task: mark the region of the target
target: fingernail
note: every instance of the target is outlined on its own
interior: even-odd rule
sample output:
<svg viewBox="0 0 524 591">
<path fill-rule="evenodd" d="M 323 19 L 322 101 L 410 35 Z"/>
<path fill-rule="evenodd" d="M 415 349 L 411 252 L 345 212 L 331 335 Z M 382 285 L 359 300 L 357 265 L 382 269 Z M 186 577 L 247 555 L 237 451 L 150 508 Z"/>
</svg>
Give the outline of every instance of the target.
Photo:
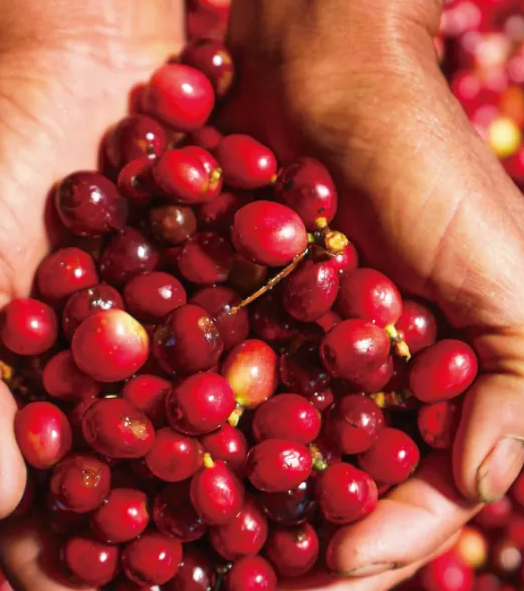
<svg viewBox="0 0 524 591">
<path fill-rule="evenodd" d="M 517 438 L 508 436 L 498 441 L 486 457 L 477 472 L 477 490 L 480 501 L 486 503 L 491 503 L 501 498 L 506 492 L 518 475 L 524 462 L 524 440 Z"/>
<path fill-rule="evenodd" d="M 380 574 L 389 570 L 394 569 L 396 565 L 392 563 L 373 563 L 364 566 L 341 573 L 337 573 L 338 576 L 349 577 L 366 577 Z"/>
</svg>

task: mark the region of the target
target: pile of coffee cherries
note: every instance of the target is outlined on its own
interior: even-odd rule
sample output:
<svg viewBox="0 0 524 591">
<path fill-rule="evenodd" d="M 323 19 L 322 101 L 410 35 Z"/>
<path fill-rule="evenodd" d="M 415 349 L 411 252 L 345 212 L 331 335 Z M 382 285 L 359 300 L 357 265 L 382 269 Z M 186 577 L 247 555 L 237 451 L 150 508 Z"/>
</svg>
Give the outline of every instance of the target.
<svg viewBox="0 0 524 591">
<path fill-rule="evenodd" d="M 278 578 L 300 577 L 323 561 L 324 549 L 336 527 L 358 521 L 374 510 L 379 497 L 414 474 L 422 453 L 451 446 L 460 415 L 460 398 L 477 377 L 477 359 L 469 345 L 455 337 L 426 302 L 403 298 L 393 283 L 380 272 L 359 265 L 356 250 L 345 235 L 330 226 L 337 210 L 337 190 L 326 167 L 307 157 L 280 166 L 271 150 L 246 134 L 223 135 L 210 122 L 216 100 L 225 97 L 235 73 L 230 54 L 220 42 L 201 39 L 154 72 L 136 98 L 137 111 L 116 124 L 104 139 L 102 171 L 76 171 L 60 181 L 55 194 L 56 211 L 68 238 L 43 260 L 36 274 L 34 298 L 12 300 L 3 310 L 0 325 L 4 377 L 20 403 L 15 422 L 16 440 L 31 471 L 27 491 L 17 512 L 37 507 L 46 524 L 56 533 L 63 571 L 73 583 L 123 591 L 161 587 L 166 591 L 222 588 L 228 591 L 275 590 Z"/>
</svg>

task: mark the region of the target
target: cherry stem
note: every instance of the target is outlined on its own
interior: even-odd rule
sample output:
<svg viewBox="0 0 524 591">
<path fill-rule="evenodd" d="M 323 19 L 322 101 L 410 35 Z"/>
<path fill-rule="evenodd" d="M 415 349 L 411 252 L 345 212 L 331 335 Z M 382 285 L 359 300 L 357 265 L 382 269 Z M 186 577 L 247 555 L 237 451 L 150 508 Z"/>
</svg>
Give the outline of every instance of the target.
<svg viewBox="0 0 524 591">
<path fill-rule="evenodd" d="M 400 336 L 397 330 L 394 325 L 388 325 L 384 329 L 389 337 L 396 354 L 408 361 L 411 359 L 411 354 L 409 348 L 407 344 Z"/>
<path fill-rule="evenodd" d="M 313 469 L 317 472 L 321 472 L 328 468 L 328 465 L 323 456 L 323 455 L 316 445 L 310 443 L 309 449 L 312 460 L 312 465 Z"/>
<path fill-rule="evenodd" d="M 203 464 L 205 468 L 213 468 L 215 464 L 211 456 L 207 451 L 203 456 Z"/>
<path fill-rule="evenodd" d="M 230 415 L 227 420 L 231 427 L 235 427 L 239 424 L 238 423 L 244 412 L 244 408 L 241 406 L 237 404 L 235 408 Z"/>
<path fill-rule="evenodd" d="M 394 408 L 410 408 L 410 401 L 413 402 L 413 397 L 409 391 L 405 390 L 398 390 L 400 391 L 380 392 L 374 393 L 369 395 L 369 398 L 375 402 L 381 409 Z"/>
<path fill-rule="evenodd" d="M 267 282 L 267 283 L 245 299 L 236 306 L 231 309 L 231 314 L 235 314 L 271 289 L 277 284 L 293 272 L 301 261 L 304 259 L 308 252 L 308 247 L 303 252 L 295 257 L 294 258 L 291 263 L 284 268 Z"/>
<path fill-rule="evenodd" d="M 4 362 L 0 360 L 0 379 L 9 384 L 9 383 L 12 379 L 14 375 L 14 371 L 13 368 Z"/>
<path fill-rule="evenodd" d="M 218 167 L 210 171 L 209 176 L 209 184 L 214 184 L 218 182 L 222 177 L 222 173 L 223 173 L 222 169 Z"/>
</svg>

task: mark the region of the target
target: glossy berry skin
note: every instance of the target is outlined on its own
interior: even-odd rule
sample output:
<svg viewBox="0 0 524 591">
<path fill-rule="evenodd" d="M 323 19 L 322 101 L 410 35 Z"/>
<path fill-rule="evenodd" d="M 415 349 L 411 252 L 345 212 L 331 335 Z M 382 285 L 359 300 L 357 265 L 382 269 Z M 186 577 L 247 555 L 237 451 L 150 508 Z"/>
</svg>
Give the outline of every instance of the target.
<svg viewBox="0 0 524 591">
<path fill-rule="evenodd" d="M 297 211 L 304 222 L 308 230 L 313 231 L 318 230 L 318 218 L 324 218 L 327 223 L 331 222 L 337 210 L 337 192 L 332 178 L 327 169 L 317 160 L 308 157 L 304 157 L 296 160 L 279 171 L 275 187 L 275 196 L 278 201 Z"/>
<path fill-rule="evenodd" d="M 170 244 L 177 245 L 182 243 L 188 238 L 195 233 L 197 226 L 197 220 L 192 208 L 176 204 L 153 206 L 149 211 L 149 227 L 154 236 L 159 240 L 162 240 Z"/>
<path fill-rule="evenodd" d="M 319 554 L 319 540 L 314 528 L 306 522 L 297 526 L 285 528 L 273 528 L 270 532 L 265 547 L 265 555 L 281 577 L 288 578 L 293 578 L 301 576 L 308 572 L 314 566 Z"/>
<path fill-rule="evenodd" d="M 214 566 L 207 555 L 196 548 L 189 545 L 184 545 L 183 562 L 175 578 L 166 584 L 165 591 L 212 591 L 215 587 L 216 576 Z"/>
<path fill-rule="evenodd" d="M 427 405 L 427 404 L 421 406 L 418 411 L 417 418 L 418 427 L 424 441 L 431 447 L 435 449 L 450 449 L 453 443 L 459 425 L 460 417 L 460 407 L 454 400 L 439 402 Z"/>
<path fill-rule="evenodd" d="M 319 392 L 323 391 L 328 387 L 330 380 L 330 376 L 327 371 L 321 363 L 318 351 L 318 343 L 314 340 L 308 340 L 297 348 L 284 353 L 279 357 L 279 371 L 281 381 L 293 392 L 297 392 L 305 396 L 312 396 Z"/>
<path fill-rule="evenodd" d="M 72 340 L 71 347 L 74 359 L 79 369 L 94 379 L 101 382 L 115 382 L 128 378 L 141 368 L 147 360 L 149 353 L 149 338 L 145 329 L 132 316 L 121 310 L 111 309 L 86 318 L 76 330 Z"/>
<path fill-rule="evenodd" d="M 234 472 L 240 477 L 244 477 L 246 460 L 248 450 L 248 446 L 246 438 L 242 431 L 225 422 L 218 430 L 203 436 L 200 440 L 206 452 L 208 452 L 214 460 L 221 460 Z"/>
<path fill-rule="evenodd" d="M 379 431 L 385 426 L 384 415 L 378 405 L 368 397 L 355 394 L 350 394 L 336 401 L 329 411 L 325 422 L 325 433 L 334 449 L 343 455 L 351 455 L 361 453 L 371 448 L 375 442 Z"/>
<path fill-rule="evenodd" d="M 99 399 L 87 409 L 82 419 L 82 430 L 85 440 L 94 450 L 103 455 L 113 459 L 138 458 L 143 457 L 152 447 L 154 440 L 154 428 L 148 418 L 140 411 L 125 400 L 114 398 Z"/>
<path fill-rule="evenodd" d="M 145 158 L 152 160 L 160 156 L 167 147 L 168 139 L 165 129 L 155 119 L 143 114 L 134 114 L 122 119 L 109 133 L 104 146 L 108 162 L 113 168 L 119 170 L 131 161 Z"/>
<path fill-rule="evenodd" d="M 184 64 L 195 68 L 205 74 L 208 78 L 213 86 L 216 96 L 220 98 L 226 95 L 230 88 L 233 81 L 234 73 L 234 66 L 232 57 L 229 51 L 223 43 L 210 39 L 199 39 L 187 44 L 179 58 L 179 61 Z"/>
<path fill-rule="evenodd" d="M 285 282 L 283 294 L 283 304 L 288 313 L 301 322 L 310 322 L 314 321 L 330 310 L 336 299 L 339 287 L 339 278 L 335 269 L 323 262 L 317 263 L 308 260 L 289 276 Z"/>
<path fill-rule="evenodd" d="M 390 484 L 398 484 L 406 480 L 417 467 L 420 457 L 420 452 L 415 442 L 405 433 L 397 429 L 387 427 L 380 430 L 373 446 L 358 457 L 359 466 L 378 482 Z"/>
<path fill-rule="evenodd" d="M 267 521 L 254 500 L 248 498 L 241 510 L 230 523 L 220 526 L 211 527 L 209 531 L 209 537 L 212 547 L 223 557 L 229 561 L 236 561 L 245 556 L 254 555 L 260 552 L 267 538 L 268 528 Z"/>
<path fill-rule="evenodd" d="M 265 559 L 257 555 L 255 556 L 247 556 L 234 563 L 233 567 L 228 571 L 224 581 L 224 587 L 225 591 L 276 591 L 277 585 L 277 577 L 272 567 Z"/>
<path fill-rule="evenodd" d="M 403 311 L 395 325 L 400 338 L 407 344 L 412 355 L 429 346 L 435 342 L 437 334 L 437 321 L 432 311 L 424 304 L 416 300 L 410 300 L 408 299 L 403 301 Z"/>
<path fill-rule="evenodd" d="M 206 201 L 213 200 L 217 198 L 221 193 L 223 182 L 221 170 L 215 157 L 207 150 L 201 147 L 192 145 L 189 145 L 182 148 L 183 153 L 190 154 L 198 158 L 201 162 L 208 175 L 208 183 L 206 191 Z"/>
<path fill-rule="evenodd" d="M 229 350 L 247 338 L 250 329 L 248 311 L 243 308 L 232 314 L 231 309 L 241 303 L 241 298 L 236 292 L 229 288 L 221 285 L 218 285 L 202 289 L 191 298 L 190 303 L 201 307 L 211 314 L 215 320 L 224 345 L 225 352 Z"/>
<path fill-rule="evenodd" d="M 188 139 L 189 144 L 201 147 L 209 151 L 214 153 L 219 144 L 222 140 L 224 136 L 218 128 L 212 125 L 205 125 L 189 134 Z"/>
<path fill-rule="evenodd" d="M 179 255 L 178 261 L 179 271 L 186 280 L 198 285 L 209 285 L 225 282 L 228 278 L 233 264 L 234 256 L 233 248 L 226 239 L 212 232 L 201 232 L 195 234 L 185 242 Z"/>
<path fill-rule="evenodd" d="M 79 171 L 66 176 L 58 185 L 55 196 L 55 204 L 60 218 L 65 227 L 74 234 L 81 236 L 98 236 L 109 232 L 122 230 L 125 226 L 128 214 L 128 203 L 120 194 L 115 184 L 97 171 Z"/>
<path fill-rule="evenodd" d="M 152 171 L 154 164 L 153 160 L 145 159 L 133 160 L 126 164 L 121 170 L 117 179 L 117 185 L 118 189 L 123 196 L 130 201 L 138 205 L 142 205 L 148 203 L 151 199 L 156 189 L 152 175 Z"/>
<path fill-rule="evenodd" d="M 336 309 L 343 318 L 357 318 L 375 323 L 378 327 L 384 327 L 395 323 L 402 313 L 402 299 L 398 290 L 391 280 L 378 271 L 368 268 L 361 268 L 341 279 L 336 305 Z"/>
<path fill-rule="evenodd" d="M 168 482 L 178 482 L 190 478 L 202 465 L 203 459 L 203 450 L 201 445 L 197 439 L 180 434 L 166 427 L 157 431 L 154 444 L 145 459 L 147 465 L 149 469 L 156 477 Z"/>
<path fill-rule="evenodd" d="M 242 134 L 232 134 L 225 137 L 218 146 L 216 150 L 216 156 L 222 170 L 225 184 L 235 188 L 244 189 L 255 189 L 263 187 L 271 183 L 276 178 L 277 164 L 275 156 L 271 150 L 250 136 Z"/>
<path fill-rule="evenodd" d="M 57 354 L 48 361 L 44 368 L 42 375 L 42 380 L 44 388 L 49 395 L 60 400 L 77 402 L 83 400 L 94 398 L 100 393 L 101 388 L 100 384 L 84 373 L 79 369 L 74 361 L 73 356 L 70 350 L 65 350 Z"/>
<path fill-rule="evenodd" d="M 190 500 L 188 480 L 183 482 L 171 484 L 167 486 L 155 496 L 153 504 L 153 520 L 158 530 L 162 533 L 169 536 L 174 536 L 184 543 L 188 543 L 199 539 L 207 532 L 207 525 L 198 515 L 192 505 Z"/>
<path fill-rule="evenodd" d="M 305 398 L 297 394 L 290 394 L 286 393 L 273 397 L 257 409 L 252 426 L 253 434 L 257 442 L 269 439 L 290 439 L 304 444 L 308 444 L 315 440 L 320 432 L 321 422 L 321 416 L 317 409 Z"/>
<path fill-rule="evenodd" d="M 180 281 L 170 274 L 158 271 L 154 271 L 136 276 L 126 283 L 123 293 L 127 311 L 140 321 L 147 323 L 155 323 L 160 321 L 173 310 L 187 303 L 186 291 Z"/>
<path fill-rule="evenodd" d="M 150 79 L 144 91 L 142 99 L 142 109 L 179 131 L 188 132 L 196 130 L 204 125 L 212 111 L 214 104 L 214 94 L 212 85 L 206 76 L 195 68 L 179 64 L 167 64 L 156 70 Z"/>
<path fill-rule="evenodd" d="M 277 356 L 271 347 L 259 339 L 249 339 L 242 342 L 230 351 L 223 364 L 221 373 L 227 380 L 234 391 L 237 403 L 243 407 L 252 409 L 258 406 L 273 395 L 278 385 L 277 362 Z"/>
<path fill-rule="evenodd" d="M 109 492 L 111 483 L 111 472 L 108 465 L 94 456 L 85 454 L 74 454 L 65 458 L 54 467 L 50 482 L 50 490 L 53 497 L 62 509 L 78 513 L 85 513 L 96 509 L 104 500 Z"/>
<path fill-rule="evenodd" d="M 331 329 L 322 340 L 320 347 L 320 356 L 325 367 L 333 377 L 348 380 L 360 380 L 379 369 L 388 359 L 390 348 L 390 341 L 385 331 L 372 323 L 361 319 L 349 319 L 341 322 Z"/>
<path fill-rule="evenodd" d="M 75 247 L 69 247 L 60 249 L 46 257 L 41 263 L 36 274 L 36 279 L 39 292 L 45 301 L 52 303 L 59 302 L 78 290 L 92 286 L 99 282 L 94 261 L 89 254 Z"/>
<path fill-rule="evenodd" d="M 113 236 L 105 247 L 99 258 L 99 271 L 103 280 L 113 285 L 120 286 L 139 274 L 155 270 L 160 260 L 159 252 L 143 234 L 134 228 L 128 228 L 118 234 Z"/>
<path fill-rule="evenodd" d="M 233 222 L 234 216 L 240 208 L 253 200 L 253 196 L 251 192 L 235 191 L 229 191 L 223 190 L 217 197 L 200 205 L 197 215 L 200 227 L 203 229 L 227 235 Z"/>
<path fill-rule="evenodd" d="M 40 355 L 51 348 L 54 344 L 58 335 L 58 322 L 55 312 L 47 304 L 31 298 L 17 298 L 8 303 L 4 308 L 0 322 L 0 340 L 5 348 L 19 355 L 30 356 Z"/>
<path fill-rule="evenodd" d="M 314 513 L 314 480 L 310 478 L 302 483 L 297 487 L 281 493 L 262 493 L 257 496 L 260 505 L 264 511 L 267 518 L 271 521 L 281 525 L 296 525 L 301 523 Z"/>
<path fill-rule="evenodd" d="M 127 544 L 122 553 L 122 568 L 127 577 L 132 581 L 141 585 L 162 585 L 175 576 L 182 560 L 182 543 L 175 538 L 169 537 L 154 531 L 148 531 L 138 538 Z"/>
<path fill-rule="evenodd" d="M 166 412 L 169 423 L 172 428 L 184 434 L 196 436 L 212 432 L 220 427 L 228 418 L 235 408 L 235 395 L 228 381 L 218 374 L 210 372 L 190 376 L 171 390 L 166 399 Z"/>
<path fill-rule="evenodd" d="M 358 253 L 355 247 L 352 243 L 348 243 L 343 249 L 343 250 L 337 253 L 329 253 L 323 248 L 317 245 L 311 245 L 310 256 L 316 262 L 323 262 L 335 270 L 338 274 L 340 278 L 351 274 L 357 270 L 359 263 L 359 258 Z"/>
<path fill-rule="evenodd" d="M 129 379 L 125 384 L 121 392 L 122 399 L 129 401 L 136 408 L 142 411 L 151 421 L 156 428 L 164 427 L 166 423 L 165 412 L 165 399 L 172 386 L 171 382 L 159 376 L 151 374 L 140 374 Z"/>
<path fill-rule="evenodd" d="M 305 227 L 299 216 L 291 209 L 279 203 L 261 200 L 249 203 L 238 210 L 235 215 L 231 232 L 231 239 L 237 251 L 243 256 L 258 264 L 270 267 L 281 267 L 291 262 L 293 258 L 302 253 L 307 248 L 307 235 Z"/>
<path fill-rule="evenodd" d="M 409 377 L 409 388 L 413 395 L 423 402 L 431 403 L 451 399 L 458 396 L 467 390 L 474 380 L 478 370 L 478 362 L 475 354 L 471 347 L 462 341 L 451 339 L 444 339 L 425 349 L 416 356 L 410 366 Z"/>
<path fill-rule="evenodd" d="M 375 483 L 362 471 L 347 463 L 339 462 L 327 467 L 318 477 L 316 485 L 316 499 L 322 514 L 327 521 L 341 525 L 354 522 L 369 512 L 370 504 L 374 507 L 377 500 L 377 489 Z"/>
<path fill-rule="evenodd" d="M 148 500 L 146 494 L 142 491 L 130 488 L 113 488 L 109 493 L 105 502 L 92 514 L 90 523 L 92 531 L 97 538 L 107 543 L 121 543 L 129 541 L 142 534 L 151 520 L 148 509 Z"/>
<path fill-rule="evenodd" d="M 62 559 L 72 579 L 79 584 L 94 587 L 102 586 L 113 580 L 117 575 L 120 569 L 120 551 L 118 546 L 109 545 L 89 537 L 81 535 L 67 538 L 62 548 Z"/>
<path fill-rule="evenodd" d="M 198 515 L 209 525 L 223 525 L 232 521 L 241 509 L 244 502 L 245 492 L 243 484 L 227 466 L 224 462 L 217 460 L 208 464 L 192 478 L 190 490 L 191 501 Z"/>
<path fill-rule="evenodd" d="M 470 591 L 473 587 L 474 577 L 473 570 L 467 566 L 457 557 L 456 553 L 450 550 L 434 559 L 422 568 L 418 576 L 421 586 L 428 591 Z"/>
<path fill-rule="evenodd" d="M 190 374 L 209 369 L 217 363 L 223 351 L 224 345 L 215 322 L 209 313 L 198 306 L 187 304 L 174 310 L 156 330 L 153 339 L 153 352 L 165 371 L 183 374 Z"/>
<path fill-rule="evenodd" d="M 71 427 L 65 414 L 56 406 L 48 402 L 40 401 L 29 403 L 16 413 L 14 424 L 14 430 L 17 443 L 26 462 L 33 467 L 40 470 L 49 469 L 70 452 L 72 445 L 72 434 Z"/>
<path fill-rule="evenodd" d="M 267 439 L 251 448 L 248 454 L 247 463 L 247 475 L 252 484 L 259 490 L 269 492 L 283 492 L 296 487 L 311 475 L 312 467 L 312 460 L 308 448 L 298 442 L 279 439 Z"/>
<path fill-rule="evenodd" d="M 114 308 L 124 310 L 124 304 L 120 294 L 115 288 L 103 283 L 76 292 L 69 297 L 62 312 L 62 328 L 66 337 L 71 340 L 76 329 L 87 317 L 102 311 Z"/>
</svg>

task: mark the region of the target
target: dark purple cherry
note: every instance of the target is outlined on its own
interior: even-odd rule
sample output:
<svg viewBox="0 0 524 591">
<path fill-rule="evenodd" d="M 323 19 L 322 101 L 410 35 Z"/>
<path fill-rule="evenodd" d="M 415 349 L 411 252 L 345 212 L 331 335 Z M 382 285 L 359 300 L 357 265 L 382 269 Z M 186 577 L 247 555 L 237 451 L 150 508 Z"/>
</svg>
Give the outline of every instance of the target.
<svg viewBox="0 0 524 591">
<path fill-rule="evenodd" d="M 234 250 L 226 239 L 212 232 L 200 232 L 190 237 L 184 244 L 178 258 L 178 269 L 185 279 L 198 285 L 209 285 L 225 282 L 228 278 L 234 261 Z"/>
<path fill-rule="evenodd" d="M 182 243 L 188 238 L 195 233 L 197 226 L 196 218 L 192 208 L 186 206 L 174 204 L 154 206 L 149 211 L 149 226 L 153 234 L 157 239 L 162 240 L 170 244 L 178 245 Z"/>
<path fill-rule="evenodd" d="M 295 488 L 284 492 L 274 493 L 263 492 L 256 496 L 268 519 L 276 523 L 283 525 L 292 525 L 301 523 L 313 515 L 315 506 L 314 487 L 314 479 L 311 478 L 305 481 Z"/>
<path fill-rule="evenodd" d="M 318 343 L 313 340 L 307 340 L 297 348 L 282 354 L 279 359 L 280 380 L 288 387 L 290 391 L 297 392 L 306 396 L 312 396 L 319 392 L 323 391 L 328 387 L 330 380 L 330 376 L 321 361 L 318 349 Z"/>
<path fill-rule="evenodd" d="M 208 556 L 201 551 L 191 545 L 184 545 L 183 558 L 183 562 L 175 578 L 174 578 L 163 586 L 164 591 L 214 591 L 216 578 L 215 568 Z"/>
</svg>

